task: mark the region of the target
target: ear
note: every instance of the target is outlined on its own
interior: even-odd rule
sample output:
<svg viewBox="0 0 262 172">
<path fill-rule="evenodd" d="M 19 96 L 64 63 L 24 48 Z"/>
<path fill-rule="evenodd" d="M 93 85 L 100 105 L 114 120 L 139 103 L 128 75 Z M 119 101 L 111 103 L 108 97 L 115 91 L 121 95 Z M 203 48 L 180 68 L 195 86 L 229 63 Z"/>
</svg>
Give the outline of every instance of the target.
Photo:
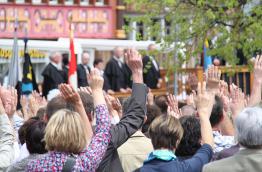
<svg viewBox="0 0 262 172">
<path fill-rule="evenodd" d="M 43 117 L 43 119 L 47 124 L 48 120 L 48 117 L 46 113 Z"/>
</svg>

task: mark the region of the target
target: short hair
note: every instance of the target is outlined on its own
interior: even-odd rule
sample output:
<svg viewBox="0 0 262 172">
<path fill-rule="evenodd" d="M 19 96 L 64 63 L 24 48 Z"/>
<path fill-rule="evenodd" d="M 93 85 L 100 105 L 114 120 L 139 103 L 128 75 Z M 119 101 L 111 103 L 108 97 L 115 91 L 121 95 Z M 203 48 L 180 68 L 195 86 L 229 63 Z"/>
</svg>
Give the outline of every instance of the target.
<svg viewBox="0 0 262 172">
<path fill-rule="evenodd" d="M 199 119 L 194 116 L 184 116 L 179 119 L 184 131 L 183 136 L 176 150 L 176 155 L 182 157 L 189 156 L 193 156 L 201 146 L 200 142 L 201 138 L 201 128 Z"/>
<path fill-rule="evenodd" d="M 183 135 L 183 129 L 179 121 L 179 120 L 172 116 L 168 115 L 162 115 L 158 117 L 157 117 L 152 123 L 149 128 L 149 135 L 151 139 L 154 149 L 159 149 L 166 148 L 164 149 L 174 150 L 178 145 Z"/>
<path fill-rule="evenodd" d="M 142 128 L 142 132 L 144 133 L 148 132 L 148 129 L 151 124 L 155 118 L 161 115 L 162 115 L 162 114 L 159 107 L 155 105 L 147 105 L 147 111 L 146 115 L 147 117 L 146 121 L 143 125 Z"/>
<path fill-rule="evenodd" d="M 213 106 L 210 118 L 210 122 L 212 127 L 213 127 L 219 124 L 223 118 L 223 103 L 220 97 L 216 95 L 215 98 L 215 102 Z"/>
<path fill-rule="evenodd" d="M 43 154 L 47 152 L 47 151 L 45 148 L 45 144 L 44 139 L 46 123 L 44 121 L 40 120 L 33 120 L 31 124 L 26 128 L 26 145 L 29 152 L 31 154 L 37 153 L 38 154 Z"/>
<path fill-rule="evenodd" d="M 23 123 L 23 125 L 19 128 L 18 132 L 18 136 L 20 144 L 23 145 L 26 141 L 26 131 L 27 127 L 31 125 L 31 123 L 35 121 L 35 120 L 39 120 L 39 118 L 37 117 L 33 117 L 29 119 Z"/>
<path fill-rule="evenodd" d="M 94 106 L 93 97 L 87 93 L 82 91 L 80 91 L 78 92 L 83 103 L 84 108 L 86 113 L 89 120 L 90 121 L 92 121 L 94 117 L 93 114 L 94 110 Z"/>
<path fill-rule="evenodd" d="M 194 106 L 190 105 L 186 105 L 182 107 L 181 108 L 182 116 L 194 116 L 196 113 L 196 108 L 195 110 Z"/>
<path fill-rule="evenodd" d="M 160 95 L 162 96 L 157 96 L 155 99 L 155 103 L 160 109 L 163 114 L 167 114 L 167 106 L 168 108 L 167 103 L 167 97 L 164 95 Z"/>
<path fill-rule="evenodd" d="M 262 127 L 262 109 L 259 107 L 251 107 L 244 109 L 237 117 L 235 121 L 236 134 L 239 144 L 247 148 L 253 149 L 262 148 L 262 139 L 261 135 Z"/>
<path fill-rule="evenodd" d="M 40 107 L 37 111 L 36 115 L 39 119 L 43 120 L 44 118 L 44 116 L 46 112 L 46 107 Z"/>
<path fill-rule="evenodd" d="M 80 115 L 76 112 L 71 111 L 66 109 L 62 109 L 58 111 L 51 117 L 51 118 L 47 124 L 45 132 L 45 136 L 46 148 L 49 151 L 55 151 L 71 153 L 77 154 L 81 152 L 87 145 L 88 141 L 88 138 L 85 124 L 83 123 Z"/>
<path fill-rule="evenodd" d="M 91 54 L 87 51 L 83 51 L 82 53 L 82 57 L 81 55 L 82 58 L 84 54 L 86 54 L 90 55 Z"/>
<path fill-rule="evenodd" d="M 96 58 L 93 63 L 93 65 L 94 67 L 100 63 L 104 62 L 103 61 L 103 59 L 101 58 Z"/>
<path fill-rule="evenodd" d="M 47 120 L 49 120 L 53 114 L 59 110 L 64 109 L 74 110 L 74 106 L 70 104 L 67 103 L 62 96 L 57 96 L 55 97 L 48 102 L 46 109 L 46 114 Z"/>
</svg>

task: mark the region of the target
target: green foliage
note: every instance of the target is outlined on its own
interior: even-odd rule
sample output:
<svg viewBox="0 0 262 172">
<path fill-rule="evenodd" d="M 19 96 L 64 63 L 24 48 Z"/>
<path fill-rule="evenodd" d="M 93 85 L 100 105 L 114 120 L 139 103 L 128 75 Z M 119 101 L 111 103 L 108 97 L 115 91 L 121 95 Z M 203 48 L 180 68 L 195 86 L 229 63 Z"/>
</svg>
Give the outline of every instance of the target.
<svg viewBox="0 0 262 172">
<path fill-rule="evenodd" d="M 142 22 L 145 28 L 147 28 L 147 36 L 145 37 L 138 36 L 139 40 L 155 37 L 156 42 L 161 43 L 163 49 L 171 50 L 169 54 L 165 60 L 168 65 L 176 65 L 169 62 L 176 56 L 180 61 L 184 61 L 192 57 L 197 57 L 203 50 L 204 39 L 213 40 L 210 48 L 208 54 L 222 58 L 234 66 L 238 62 L 238 58 L 236 55 L 236 50 L 242 50 L 246 58 L 251 58 L 256 51 L 261 51 L 262 43 L 262 4 L 261 0 L 136 0 L 125 0 L 127 4 L 132 4 L 137 11 L 142 14 L 128 19 L 131 21 Z M 160 24 L 159 19 L 164 18 L 166 22 L 170 23 L 170 34 L 163 35 L 163 29 Z M 185 48 L 186 50 L 185 57 L 178 53 L 181 48 Z M 133 28 L 125 27 L 128 32 Z M 183 46 L 175 44 L 174 43 L 183 43 Z M 257 5 L 252 6 L 256 1 Z"/>
</svg>

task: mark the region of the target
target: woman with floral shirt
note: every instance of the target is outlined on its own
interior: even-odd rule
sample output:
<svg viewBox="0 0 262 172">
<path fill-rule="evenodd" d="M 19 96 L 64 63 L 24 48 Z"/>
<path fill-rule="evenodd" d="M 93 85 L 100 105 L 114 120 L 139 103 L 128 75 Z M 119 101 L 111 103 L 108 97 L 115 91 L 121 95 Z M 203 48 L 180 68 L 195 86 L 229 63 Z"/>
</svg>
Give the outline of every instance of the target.
<svg viewBox="0 0 262 172">
<path fill-rule="evenodd" d="M 98 71 L 92 71 L 90 78 L 91 83 L 90 84 L 94 101 L 96 117 L 96 127 L 94 135 L 91 140 L 89 145 L 89 139 L 92 135 L 89 122 L 79 95 L 73 88 L 65 84 L 60 85 L 60 91 L 65 100 L 74 105 L 76 110 L 78 113 L 65 109 L 60 110 L 53 115 L 47 124 L 45 136 L 46 147 L 49 152 L 47 155 L 40 159 L 32 161 L 28 165 L 28 171 L 40 172 L 50 172 L 54 171 L 57 172 L 62 170 L 69 156 L 72 155 L 76 158 L 75 164 L 72 169 L 72 171 L 86 171 L 90 172 L 95 171 L 102 159 L 107 148 L 110 138 L 109 130 L 110 128 L 110 124 L 109 115 L 102 89 L 103 85 L 103 78 L 99 75 Z"/>
</svg>

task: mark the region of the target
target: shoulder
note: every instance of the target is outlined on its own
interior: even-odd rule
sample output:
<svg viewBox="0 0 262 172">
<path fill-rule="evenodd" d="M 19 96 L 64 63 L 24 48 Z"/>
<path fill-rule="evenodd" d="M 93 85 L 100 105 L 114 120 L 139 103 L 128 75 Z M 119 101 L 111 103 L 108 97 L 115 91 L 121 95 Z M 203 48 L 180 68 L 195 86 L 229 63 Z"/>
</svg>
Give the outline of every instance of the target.
<svg viewBox="0 0 262 172">
<path fill-rule="evenodd" d="M 234 161 L 235 163 L 234 157 L 228 157 L 230 158 L 226 158 L 221 160 L 216 161 L 206 164 L 203 168 L 203 172 L 218 172 L 222 170 L 221 168 L 225 168 L 227 169 L 231 167 L 231 166 L 235 164 Z"/>
</svg>

